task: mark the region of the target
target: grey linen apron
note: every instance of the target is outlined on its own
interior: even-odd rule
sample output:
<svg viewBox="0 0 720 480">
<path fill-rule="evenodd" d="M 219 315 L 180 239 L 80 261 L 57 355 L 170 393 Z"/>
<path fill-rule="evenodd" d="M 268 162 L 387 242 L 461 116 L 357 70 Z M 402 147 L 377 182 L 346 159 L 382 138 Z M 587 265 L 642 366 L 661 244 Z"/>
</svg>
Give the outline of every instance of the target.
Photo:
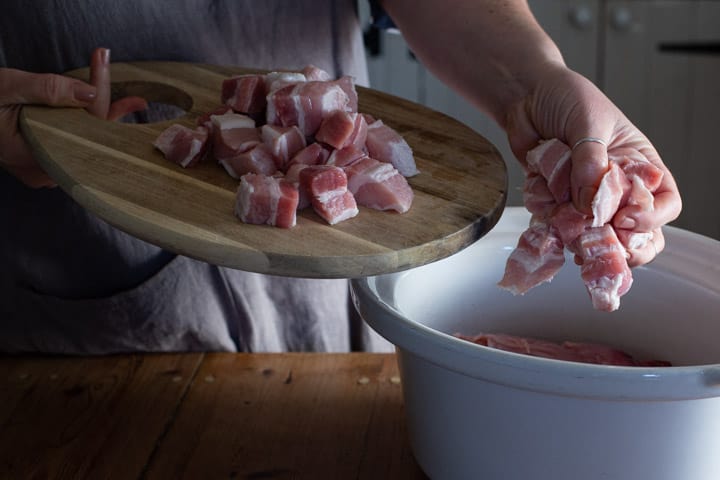
<svg viewBox="0 0 720 480">
<path fill-rule="evenodd" d="M 387 351 L 393 348 L 360 320 L 350 303 L 347 281 L 273 277 L 223 268 L 179 256 L 125 234 L 84 210 L 59 188 L 33 190 L 0 169 L 0 351 L 99 354 L 134 351 Z M 220 0 L 74 0 L 4 0 L 0 20 L 0 66 L 36 72 L 61 72 L 87 65 L 93 48 L 100 46 L 111 48 L 111 61 L 164 60 L 199 62 L 270 69 L 294 69 L 312 63 L 336 75 L 353 75 L 360 85 L 368 82 L 355 4 L 352 0 L 254 1 Z"/>
</svg>

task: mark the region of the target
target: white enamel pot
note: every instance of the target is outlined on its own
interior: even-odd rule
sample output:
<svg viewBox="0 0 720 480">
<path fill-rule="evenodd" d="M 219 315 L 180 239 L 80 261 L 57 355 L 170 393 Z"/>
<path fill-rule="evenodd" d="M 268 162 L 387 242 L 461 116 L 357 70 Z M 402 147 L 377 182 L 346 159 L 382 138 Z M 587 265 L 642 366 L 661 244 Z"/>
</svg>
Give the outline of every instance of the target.
<svg viewBox="0 0 720 480">
<path fill-rule="evenodd" d="M 352 280 L 353 300 L 363 319 L 397 347 L 411 446 L 420 465 L 432 479 L 665 480 L 720 480 L 720 242 L 667 226 L 665 251 L 650 264 L 633 270 L 635 280 L 631 291 L 622 298 L 620 309 L 612 313 L 595 311 L 571 259 L 552 282 L 535 288 L 522 297 L 498 289 L 506 259 L 530 219 L 523 208 L 507 208 L 496 228 L 479 241 L 450 258 L 409 271 Z M 527 356 L 476 345 L 453 337 L 454 333 L 472 334 L 498 332 L 557 340 L 587 341 L 612 345 L 643 359 L 660 359 L 672 362 L 672 367 L 623 367 L 582 364 Z"/>
</svg>

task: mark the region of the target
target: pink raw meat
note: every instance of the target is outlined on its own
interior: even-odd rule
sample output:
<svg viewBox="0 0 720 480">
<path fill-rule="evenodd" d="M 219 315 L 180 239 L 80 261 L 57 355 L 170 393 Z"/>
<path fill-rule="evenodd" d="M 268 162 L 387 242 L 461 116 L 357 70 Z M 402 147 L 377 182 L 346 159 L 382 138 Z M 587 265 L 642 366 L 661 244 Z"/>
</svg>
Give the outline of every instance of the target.
<svg viewBox="0 0 720 480">
<path fill-rule="evenodd" d="M 288 168 L 289 168 L 296 164 L 312 165 L 323 164 L 328 160 L 330 153 L 325 147 L 318 143 L 315 142 L 308 145 L 293 156 L 288 163 Z"/>
<path fill-rule="evenodd" d="M 359 212 L 356 202 L 352 194 L 347 190 L 348 180 L 346 174 L 341 168 L 328 165 L 308 166 L 301 170 L 299 175 L 301 188 L 306 190 L 310 195 L 313 208 L 322 218 L 332 225 L 356 216 Z"/>
<path fill-rule="evenodd" d="M 329 82 L 341 88 L 346 94 L 348 98 L 348 102 L 347 111 L 354 112 L 358 112 L 358 95 L 355 86 L 355 82 L 352 76 L 342 76 L 336 80 Z"/>
<path fill-rule="evenodd" d="M 286 86 L 306 82 L 307 80 L 304 74 L 297 72 L 277 71 L 266 74 L 264 78 L 266 91 L 268 95 L 277 90 Z"/>
<path fill-rule="evenodd" d="M 302 83 L 288 85 L 277 90 L 268 95 L 267 123 L 275 125 L 288 126 L 298 126 L 305 136 L 314 136 L 323 119 L 336 110 L 348 110 L 350 101 L 349 97 L 341 87 L 332 82 L 311 81 Z"/>
<path fill-rule="evenodd" d="M 209 121 L 212 126 L 213 138 L 213 155 L 218 161 L 233 157 L 250 150 L 260 143 L 261 139 L 258 131 L 255 127 L 255 121 L 247 115 L 230 112 L 217 115 L 214 114 L 209 116 Z"/>
<path fill-rule="evenodd" d="M 207 149 L 208 143 L 208 135 L 207 130 L 203 127 L 198 127 L 194 130 L 179 124 L 173 124 L 162 132 L 153 143 L 156 148 L 161 151 L 166 159 L 179 165 L 185 168 L 190 167 L 202 159 Z"/>
<path fill-rule="evenodd" d="M 297 126 L 286 127 L 271 125 L 262 125 L 261 132 L 262 141 L 268 146 L 278 162 L 277 166 L 279 170 L 285 171 L 289 162 L 291 157 L 307 146 L 305 137 Z"/>
<path fill-rule="evenodd" d="M 354 145 L 351 145 L 338 150 L 333 150 L 326 162 L 327 164 L 342 167 L 347 167 L 364 158 L 368 158 L 367 153 L 363 150 Z"/>
<path fill-rule="evenodd" d="M 541 339 L 504 334 L 500 333 L 488 334 L 480 334 L 470 336 L 461 334 L 454 336 L 477 344 L 510 352 L 546 358 L 583 363 L 620 366 L 672 366 L 669 362 L 657 360 L 639 360 L 620 350 L 609 346 L 595 343 L 584 342 L 566 341 L 559 343 Z"/>
<path fill-rule="evenodd" d="M 577 211 L 570 200 L 569 187 L 570 171 L 567 167 L 570 149 L 557 139 L 542 142 L 527 155 L 527 175 L 524 188 L 524 200 L 527 208 L 533 215 L 530 228 L 523 234 L 516 250 L 507 261 L 505 275 L 498 285 L 516 293 L 521 293 L 545 281 L 550 281 L 555 274 L 551 268 L 537 271 L 522 267 L 523 262 L 530 264 L 534 261 L 539 265 L 544 265 L 542 253 L 520 247 L 524 237 L 529 231 L 546 229 L 548 235 L 558 237 L 559 246 L 572 251 L 581 262 L 581 276 L 591 297 L 594 308 L 609 311 L 619 308 L 620 297 L 629 291 L 632 284 L 632 273 L 627 263 L 627 249 L 642 248 L 652 237 L 652 233 L 615 229 L 610 223 L 618 210 L 627 205 L 635 205 L 649 212 L 654 208 L 654 191 L 661 183 L 663 171 L 651 164 L 639 151 L 628 148 L 619 148 L 609 151 L 609 168 L 602 178 L 592 202 L 593 216 L 588 217 Z M 549 188 L 549 178 L 555 183 L 557 189 L 564 185 L 565 193 Z"/>
<path fill-rule="evenodd" d="M 392 164 L 403 176 L 410 177 L 418 174 L 419 172 L 416 165 L 412 150 L 403 137 L 390 127 L 386 125 L 380 120 L 376 120 L 368 126 L 366 145 L 367 150 L 370 157 L 380 161 Z"/>
<path fill-rule="evenodd" d="M 525 179 L 523 187 L 523 198 L 524 204 L 529 212 L 540 217 L 546 217 L 551 213 L 557 204 L 553 195 L 549 188 L 545 179 L 540 174 L 534 173 L 529 173 Z"/>
<path fill-rule="evenodd" d="M 368 129 L 367 123 L 362 115 L 355 112 L 347 112 L 343 110 L 338 110 L 329 114 L 322 122 L 315 136 L 316 141 L 324 143 L 336 149 L 341 149 L 350 146 L 361 148 L 365 145 Z"/>
<path fill-rule="evenodd" d="M 298 189 L 299 196 L 297 208 L 298 210 L 306 208 L 311 205 L 311 196 L 305 187 L 300 184 L 300 172 L 311 165 L 300 163 L 295 163 L 290 166 L 287 171 L 284 178 L 289 182 L 293 183 Z"/>
<path fill-rule="evenodd" d="M 365 157 L 344 168 L 348 177 L 348 188 L 353 194 L 358 204 L 364 206 L 378 210 L 394 210 L 400 213 L 405 213 L 410 209 L 414 196 L 412 189 L 405 178 L 390 164 L 378 161 L 369 157 Z"/>
<path fill-rule="evenodd" d="M 236 76 L 224 80 L 222 84 L 221 98 L 221 102 L 231 107 L 234 111 L 248 114 L 252 116 L 264 113 L 266 106 L 266 89 L 264 75 L 249 74 Z"/>
<path fill-rule="evenodd" d="M 213 138 L 213 154 L 216 159 L 221 160 L 235 156 L 248 151 L 260 143 L 261 139 L 258 131 L 255 127 L 255 121 L 249 117 L 245 115 L 233 113 L 227 113 L 219 115 L 211 115 L 209 119 L 212 126 Z"/>
<path fill-rule="evenodd" d="M 551 280 L 564 264 L 565 260 L 563 244 L 552 227 L 545 223 L 536 223 L 524 231 L 519 238 L 517 246 L 510 255 L 507 261 L 504 275 L 498 285 L 514 294 L 523 294 L 532 288 L 540 284 Z"/>
<path fill-rule="evenodd" d="M 615 232 L 622 245 L 627 249 L 636 249 L 643 248 L 653 237 L 653 232 L 635 232 L 631 230 L 620 229 L 616 229 Z"/>
<path fill-rule="evenodd" d="M 611 221 L 618 209 L 627 199 L 626 195 L 630 190 L 630 183 L 622 170 L 618 164 L 610 161 L 608 170 L 603 176 L 599 185 L 597 192 L 592 201 L 593 227 L 599 227 Z"/>
<path fill-rule="evenodd" d="M 203 114 L 199 116 L 196 122 L 197 126 L 202 126 L 206 128 L 212 137 L 213 124 L 210 118 L 214 115 L 222 115 L 228 113 L 233 113 L 232 108 L 226 105 L 222 105 L 211 111 Z"/>
<path fill-rule="evenodd" d="M 582 259 L 581 276 L 591 297 L 594 308 L 606 311 L 613 311 L 619 308 L 621 296 L 628 292 L 632 284 L 632 273 L 627 263 L 626 251 L 612 227 L 607 224 L 602 227 L 590 228 L 584 231 L 578 238 L 573 248 L 575 252 Z"/>
<path fill-rule="evenodd" d="M 332 80 L 331 75 L 326 71 L 314 65 L 307 65 L 302 69 L 301 73 L 306 77 L 307 81 L 328 81 Z"/>
<path fill-rule="evenodd" d="M 577 210 L 570 201 L 557 206 L 553 209 L 552 214 L 545 221 L 553 226 L 555 232 L 564 246 L 572 245 L 579 235 L 591 226 L 592 219 Z"/>
<path fill-rule="evenodd" d="M 551 192 L 556 203 L 562 203 L 570 200 L 570 187 L 571 151 L 567 145 L 556 139 L 541 142 L 539 146 L 528 152 L 526 160 L 529 171 L 540 174 L 546 181 L 549 191 Z"/>
<path fill-rule="evenodd" d="M 241 176 L 236 196 L 235 211 L 236 216 L 245 223 L 254 224 L 266 224 L 288 229 L 296 225 L 296 213 L 298 198 L 298 192 L 295 186 L 281 178 L 271 176 L 251 174 Z"/>
<path fill-rule="evenodd" d="M 609 159 L 619 165 L 628 177 L 635 175 L 639 177 L 649 191 L 654 192 L 660 185 L 664 174 L 662 170 L 654 165 L 644 157 L 641 153 L 634 149 L 628 148 L 622 148 L 609 153 Z"/>
<path fill-rule="evenodd" d="M 277 161 L 267 145 L 260 143 L 247 151 L 231 157 L 219 159 L 219 163 L 223 166 L 229 175 L 234 178 L 239 179 L 245 174 L 250 173 L 268 175 L 273 175 L 277 170 Z"/>
</svg>

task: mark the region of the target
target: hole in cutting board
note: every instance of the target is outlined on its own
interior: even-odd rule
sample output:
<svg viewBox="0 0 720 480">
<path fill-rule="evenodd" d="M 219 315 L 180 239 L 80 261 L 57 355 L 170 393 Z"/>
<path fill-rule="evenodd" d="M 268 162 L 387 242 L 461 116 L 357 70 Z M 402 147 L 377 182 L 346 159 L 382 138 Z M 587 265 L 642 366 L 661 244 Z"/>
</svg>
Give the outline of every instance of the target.
<svg viewBox="0 0 720 480">
<path fill-rule="evenodd" d="M 128 81 L 111 83 L 111 102 L 129 96 L 136 96 L 144 98 L 148 103 L 148 109 L 126 115 L 118 121 L 126 123 L 152 123 L 170 120 L 184 116 L 189 112 L 193 105 L 192 97 L 184 91 L 169 85 L 160 83 L 143 81 Z"/>
</svg>

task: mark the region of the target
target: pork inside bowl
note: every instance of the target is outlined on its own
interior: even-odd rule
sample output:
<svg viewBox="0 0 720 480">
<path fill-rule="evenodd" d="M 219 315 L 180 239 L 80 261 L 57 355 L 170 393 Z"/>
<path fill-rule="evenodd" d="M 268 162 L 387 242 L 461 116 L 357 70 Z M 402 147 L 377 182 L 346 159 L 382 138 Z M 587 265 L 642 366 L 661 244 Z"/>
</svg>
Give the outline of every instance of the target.
<svg viewBox="0 0 720 480">
<path fill-rule="evenodd" d="M 720 475 L 720 285 L 720 242 L 672 227 L 665 228 L 666 250 L 649 265 L 634 269 L 634 286 L 622 299 L 620 309 L 611 313 L 595 311 L 571 257 L 553 281 L 518 297 L 497 287 L 507 259 L 530 218 L 523 208 L 507 208 L 497 226 L 478 242 L 448 259 L 405 272 L 352 280 L 354 303 L 365 320 L 397 347 L 411 443 L 418 462 L 433 479 L 487 478 L 492 479 L 538 478 L 598 480 L 651 478 L 655 480 L 716 480 Z M 454 334 L 474 335 L 482 332 L 510 334 L 562 342 L 566 340 L 610 345 L 639 358 L 671 361 L 672 367 L 628 367 L 586 364 L 528 356 L 477 345 L 458 338 Z"/>
</svg>

